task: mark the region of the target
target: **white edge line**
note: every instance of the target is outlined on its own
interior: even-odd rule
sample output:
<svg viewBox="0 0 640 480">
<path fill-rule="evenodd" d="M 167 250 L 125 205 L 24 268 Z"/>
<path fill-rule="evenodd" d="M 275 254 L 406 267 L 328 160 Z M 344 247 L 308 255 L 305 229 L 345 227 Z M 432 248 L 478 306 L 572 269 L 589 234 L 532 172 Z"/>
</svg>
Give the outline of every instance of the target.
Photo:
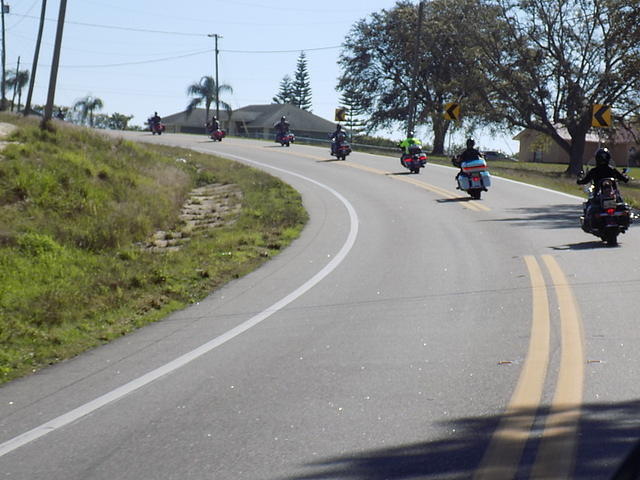
<svg viewBox="0 0 640 480">
<path fill-rule="evenodd" d="M 74 422 L 108 404 L 114 402 L 161 377 L 174 371 L 232 339 L 268 318 L 301 296 L 316 285 L 334 270 L 345 258 L 355 243 L 358 232 L 358 216 L 350 202 L 339 193 L 330 187 L 308 177 L 276 167 L 233 155 L 227 155 L 242 161 L 295 176 L 314 184 L 330 192 L 340 200 L 347 210 L 350 218 L 350 230 L 346 240 L 340 250 L 327 265 L 294 291 L 261 312 L 230 330 L 189 352 L 105 394 L 97 398 L 9 440 L 0 444 L 0 457 L 5 455 L 45 435 Z"/>
</svg>

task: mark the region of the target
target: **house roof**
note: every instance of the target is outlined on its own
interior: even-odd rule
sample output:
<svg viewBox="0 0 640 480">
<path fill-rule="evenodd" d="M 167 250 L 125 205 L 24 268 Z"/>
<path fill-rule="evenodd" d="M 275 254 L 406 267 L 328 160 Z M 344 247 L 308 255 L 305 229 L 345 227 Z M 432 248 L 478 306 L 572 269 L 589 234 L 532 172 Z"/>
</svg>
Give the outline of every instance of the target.
<svg viewBox="0 0 640 480">
<path fill-rule="evenodd" d="M 230 118 L 234 122 L 244 122 L 249 128 L 271 129 L 275 123 L 279 122 L 281 117 L 285 116 L 289 122 L 292 132 L 298 130 L 313 132 L 330 132 L 334 130 L 335 123 L 290 104 L 259 104 L 246 106 L 233 111 Z M 168 125 L 179 125 L 200 127 L 206 124 L 205 109 L 197 108 L 192 111 L 191 115 L 187 117 L 184 111 L 163 117 L 163 122 Z M 227 112 L 221 110 L 219 120 L 224 122 L 228 120 Z M 210 111 L 211 116 L 215 109 Z"/>
<path fill-rule="evenodd" d="M 167 125 L 181 125 L 195 127 L 203 127 L 209 119 L 205 118 L 206 110 L 202 108 L 195 108 L 188 117 L 185 111 L 175 113 L 162 118 L 163 123 Z M 227 112 L 221 109 L 219 121 L 226 121 L 228 118 Z M 215 114 L 215 108 L 210 109 L 209 116 Z"/>
<path fill-rule="evenodd" d="M 629 131 L 623 128 L 615 130 L 615 135 L 612 142 L 618 144 L 625 143 L 636 143 L 636 138 L 640 138 L 640 132 L 636 131 L 635 135 Z M 585 142 L 598 143 L 607 143 L 611 141 L 606 131 L 601 134 L 592 130 L 586 135 Z M 530 129 L 524 129 L 514 136 L 512 139 L 516 141 L 520 141 L 525 137 L 531 135 L 538 135 L 543 133 L 536 130 Z M 566 128 L 560 127 L 556 129 L 561 138 L 568 141 L 571 141 L 571 137 Z"/>
</svg>

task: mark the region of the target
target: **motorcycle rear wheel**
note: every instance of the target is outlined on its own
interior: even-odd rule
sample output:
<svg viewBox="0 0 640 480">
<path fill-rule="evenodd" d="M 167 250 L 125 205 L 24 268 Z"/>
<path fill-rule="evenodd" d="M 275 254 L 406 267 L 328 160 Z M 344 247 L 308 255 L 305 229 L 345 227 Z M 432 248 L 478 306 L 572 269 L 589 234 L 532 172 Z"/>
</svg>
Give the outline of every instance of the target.
<svg viewBox="0 0 640 480">
<path fill-rule="evenodd" d="M 472 189 L 474 190 L 469 190 L 469 195 L 470 195 L 472 199 L 477 200 L 481 199 L 481 194 L 482 190 L 478 189 Z"/>
</svg>

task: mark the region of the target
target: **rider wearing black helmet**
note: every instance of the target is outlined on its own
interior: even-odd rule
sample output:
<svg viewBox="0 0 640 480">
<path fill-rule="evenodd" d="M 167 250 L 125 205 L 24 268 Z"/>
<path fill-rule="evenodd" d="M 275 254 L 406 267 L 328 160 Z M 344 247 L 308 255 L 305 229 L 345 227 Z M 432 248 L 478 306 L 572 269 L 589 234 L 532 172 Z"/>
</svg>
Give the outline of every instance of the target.
<svg viewBox="0 0 640 480">
<path fill-rule="evenodd" d="M 625 183 L 629 181 L 629 177 L 609 165 L 611 159 L 611 155 L 608 149 L 603 147 L 596 150 L 595 159 L 596 167 L 592 169 L 583 177 L 578 177 L 577 182 L 579 184 L 588 184 L 589 182 L 593 182 L 597 193 L 600 187 L 600 180 L 607 178 L 613 178 L 625 182 Z"/>
<path fill-rule="evenodd" d="M 466 148 L 458 157 L 458 162 L 464 162 L 474 160 L 480 158 L 482 158 L 482 154 L 475 148 L 475 142 L 472 138 L 468 138 L 466 142 Z"/>
<path fill-rule="evenodd" d="M 276 131 L 276 142 L 280 141 L 281 138 L 285 135 L 289 133 L 289 129 L 290 125 L 285 116 L 283 115 L 280 120 L 281 121 L 274 123 L 274 127 Z"/>
</svg>

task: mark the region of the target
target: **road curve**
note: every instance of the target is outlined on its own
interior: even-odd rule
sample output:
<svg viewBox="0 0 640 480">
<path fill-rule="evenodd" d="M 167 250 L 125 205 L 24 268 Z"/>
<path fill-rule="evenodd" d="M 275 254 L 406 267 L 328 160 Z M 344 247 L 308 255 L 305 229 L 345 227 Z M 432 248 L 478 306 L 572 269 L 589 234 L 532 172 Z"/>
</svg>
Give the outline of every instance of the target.
<svg viewBox="0 0 640 480">
<path fill-rule="evenodd" d="M 132 132 L 125 135 L 137 141 L 162 142 L 226 156 L 278 175 L 300 191 L 311 218 L 301 237 L 284 252 L 253 273 L 222 288 L 202 302 L 104 347 L 0 388 L 0 470 L 8 478 L 49 479 L 215 479 L 608 478 L 637 438 L 639 385 L 636 380 L 639 364 L 634 292 L 640 287 L 640 241 L 634 228 L 621 238 L 619 248 L 606 248 L 577 228 L 580 199 L 499 179 L 480 201 L 469 201 L 454 187 L 452 168 L 429 165 L 418 175 L 407 175 L 396 159 L 354 152 L 345 162 L 333 161 L 325 148 L 294 145 L 288 148 L 265 142 L 229 138 L 218 144 L 197 136 Z"/>
</svg>

